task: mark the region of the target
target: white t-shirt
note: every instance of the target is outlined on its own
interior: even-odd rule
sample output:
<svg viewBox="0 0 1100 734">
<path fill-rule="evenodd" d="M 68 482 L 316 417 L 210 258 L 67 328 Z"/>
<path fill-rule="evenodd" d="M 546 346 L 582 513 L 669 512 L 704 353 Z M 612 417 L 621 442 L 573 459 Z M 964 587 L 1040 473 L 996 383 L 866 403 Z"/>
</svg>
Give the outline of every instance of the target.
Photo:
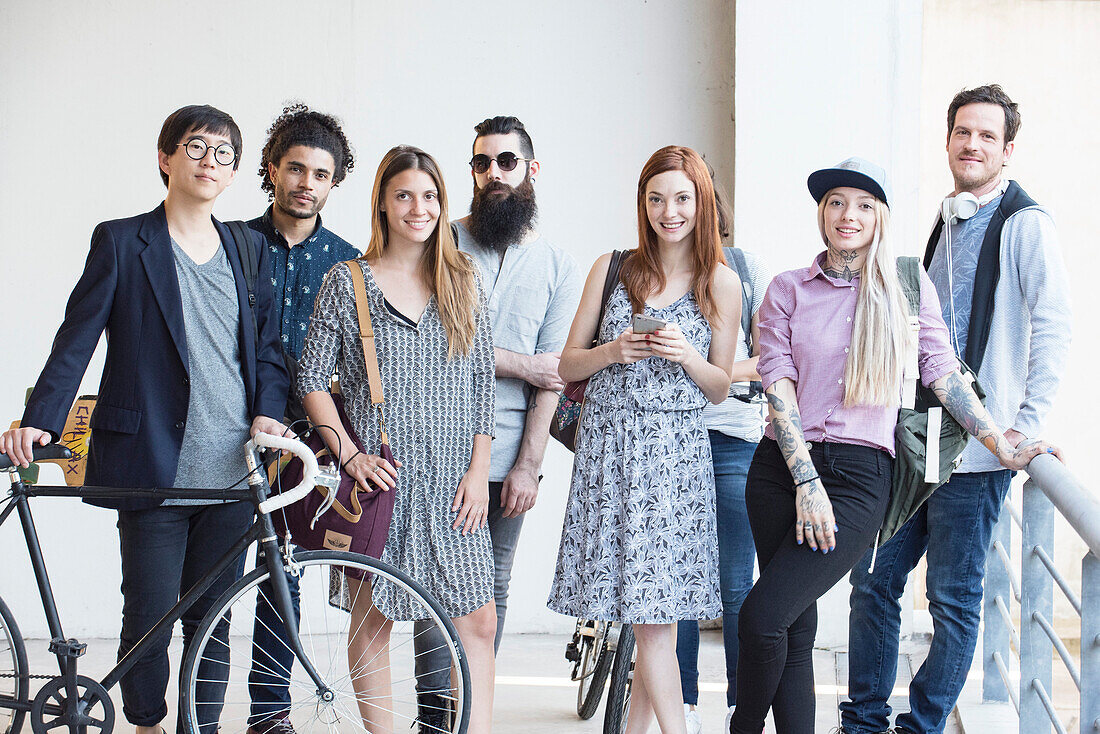
<svg viewBox="0 0 1100 734">
<path fill-rule="evenodd" d="M 729 398 L 717 405 L 712 404 L 705 406 L 703 414 L 706 426 L 710 430 L 716 431 L 754 443 L 759 442 L 763 434 L 765 424 L 764 405 L 745 403 L 735 398 Z M 748 269 L 752 286 L 752 297 L 751 308 L 754 316 L 762 304 L 771 276 L 763 262 L 752 252 L 742 249 Z M 751 358 L 744 337 L 739 330 L 735 360 L 741 361 Z"/>
</svg>

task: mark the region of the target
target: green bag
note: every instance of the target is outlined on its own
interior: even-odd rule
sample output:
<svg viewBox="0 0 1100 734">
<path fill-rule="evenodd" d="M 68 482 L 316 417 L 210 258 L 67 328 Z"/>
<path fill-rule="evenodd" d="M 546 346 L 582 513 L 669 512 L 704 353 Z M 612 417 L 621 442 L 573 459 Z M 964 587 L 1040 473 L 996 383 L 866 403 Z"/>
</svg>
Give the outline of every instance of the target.
<svg viewBox="0 0 1100 734">
<path fill-rule="evenodd" d="M 919 383 L 916 349 L 914 348 L 906 365 L 903 398 L 895 430 L 895 459 L 890 500 L 876 545 L 881 547 L 913 516 L 937 488 L 948 481 L 969 438 L 969 434 L 943 407 L 932 391 Z M 920 265 L 917 257 L 899 257 L 897 261 L 899 279 L 909 305 L 911 326 L 915 341 L 919 333 L 920 292 Z M 969 380 L 977 395 L 984 405 L 985 396 L 972 370 L 960 359 L 959 370 L 965 380 Z M 938 436 L 938 442 L 928 442 L 930 427 Z"/>
</svg>

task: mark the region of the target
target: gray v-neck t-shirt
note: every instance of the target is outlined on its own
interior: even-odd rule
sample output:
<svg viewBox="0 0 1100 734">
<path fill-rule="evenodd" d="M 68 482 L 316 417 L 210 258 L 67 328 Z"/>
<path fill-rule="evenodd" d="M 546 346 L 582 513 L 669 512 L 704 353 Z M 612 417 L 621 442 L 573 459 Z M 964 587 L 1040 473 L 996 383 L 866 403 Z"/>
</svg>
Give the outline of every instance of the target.
<svg viewBox="0 0 1100 734">
<path fill-rule="evenodd" d="M 172 245 L 182 304 L 187 346 L 190 399 L 178 465 L 173 485 L 178 488 L 220 489 L 239 481 L 247 472 L 243 448 L 249 437 L 250 423 L 240 358 L 239 333 L 239 306 L 234 276 L 223 246 L 207 262 L 198 264 L 173 240 Z M 167 500 L 164 504 L 206 504 L 208 500 L 179 500 Z"/>
</svg>

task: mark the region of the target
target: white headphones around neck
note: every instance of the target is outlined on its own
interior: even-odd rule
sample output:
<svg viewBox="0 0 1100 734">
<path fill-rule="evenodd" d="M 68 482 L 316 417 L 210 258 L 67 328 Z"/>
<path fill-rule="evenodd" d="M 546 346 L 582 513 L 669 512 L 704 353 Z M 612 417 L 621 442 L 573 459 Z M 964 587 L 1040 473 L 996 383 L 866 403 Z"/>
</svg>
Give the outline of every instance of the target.
<svg viewBox="0 0 1100 734">
<path fill-rule="evenodd" d="M 968 192 L 963 192 L 955 196 L 946 197 L 941 204 L 941 216 L 947 224 L 954 224 L 959 221 L 968 219 L 974 216 L 982 206 L 987 204 L 1005 192 L 1009 183 L 1009 179 L 1003 178 L 997 188 L 979 198 Z"/>
</svg>

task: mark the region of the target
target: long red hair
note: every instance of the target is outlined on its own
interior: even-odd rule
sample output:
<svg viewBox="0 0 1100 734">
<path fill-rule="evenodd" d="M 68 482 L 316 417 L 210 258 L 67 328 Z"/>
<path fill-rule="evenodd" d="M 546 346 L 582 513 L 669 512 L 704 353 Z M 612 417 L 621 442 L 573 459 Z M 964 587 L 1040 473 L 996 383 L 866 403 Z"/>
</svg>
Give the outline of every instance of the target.
<svg viewBox="0 0 1100 734">
<path fill-rule="evenodd" d="M 719 218 L 714 186 L 706 164 L 694 150 L 680 146 L 666 146 L 653 154 L 643 168 L 639 178 L 637 200 L 639 246 L 625 261 L 622 267 L 621 278 L 635 313 L 642 313 L 647 297 L 664 289 L 667 280 L 658 255 L 657 235 L 650 224 L 647 211 L 646 190 L 648 183 L 654 176 L 669 171 L 683 171 L 696 188 L 696 217 L 692 253 L 693 266 L 692 289 L 700 310 L 709 323 L 715 323 L 719 317 L 712 290 L 713 273 L 723 260 L 718 222 Z"/>
</svg>

